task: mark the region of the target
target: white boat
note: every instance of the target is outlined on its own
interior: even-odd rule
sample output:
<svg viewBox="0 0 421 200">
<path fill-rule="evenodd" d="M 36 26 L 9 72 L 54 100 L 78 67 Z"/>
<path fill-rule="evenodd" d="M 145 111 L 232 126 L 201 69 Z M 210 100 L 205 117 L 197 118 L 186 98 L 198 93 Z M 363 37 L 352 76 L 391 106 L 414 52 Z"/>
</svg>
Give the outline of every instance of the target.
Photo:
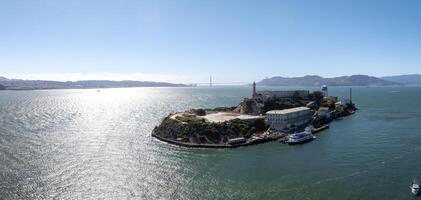
<svg viewBox="0 0 421 200">
<path fill-rule="evenodd" d="M 304 132 L 292 134 L 288 136 L 287 144 L 298 144 L 307 142 L 312 140 L 316 138 L 315 137 L 312 133 L 308 131 L 304 131 Z"/>
<path fill-rule="evenodd" d="M 411 191 L 414 195 L 418 195 L 420 192 L 420 184 L 418 182 L 414 181 L 413 182 L 410 187 Z"/>
</svg>

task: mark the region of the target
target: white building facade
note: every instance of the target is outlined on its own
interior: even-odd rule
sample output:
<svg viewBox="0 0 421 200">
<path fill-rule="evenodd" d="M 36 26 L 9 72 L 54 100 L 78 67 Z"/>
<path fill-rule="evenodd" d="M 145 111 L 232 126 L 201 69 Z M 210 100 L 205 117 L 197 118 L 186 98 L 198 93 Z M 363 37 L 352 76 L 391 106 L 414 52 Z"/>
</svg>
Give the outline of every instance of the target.
<svg viewBox="0 0 421 200">
<path fill-rule="evenodd" d="M 305 124 L 309 122 L 311 118 L 312 114 L 312 112 L 309 108 L 305 107 L 298 107 L 296 108 L 287 109 L 281 110 L 274 110 L 266 112 L 266 116 L 265 120 L 266 124 L 270 126 L 271 129 L 277 130 L 279 131 L 290 127 L 294 125 L 296 126 L 300 126 Z"/>
</svg>

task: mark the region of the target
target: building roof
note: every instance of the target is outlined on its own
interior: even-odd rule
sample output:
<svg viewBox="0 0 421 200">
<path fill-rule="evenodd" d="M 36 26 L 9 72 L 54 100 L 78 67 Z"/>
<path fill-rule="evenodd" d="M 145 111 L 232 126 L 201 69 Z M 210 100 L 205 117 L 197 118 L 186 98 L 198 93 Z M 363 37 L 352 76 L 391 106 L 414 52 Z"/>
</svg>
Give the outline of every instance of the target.
<svg viewBox="0 0 421 200">
<path fill-rule="evenodd" d="M 297 112 L 303 111 L 310 110 L 309 108 L 305 107 L 298 107 L 289 109 L 277 110 L 272 110 L 265 113 L 267 114 L 287 114 Z"/>
</svg>

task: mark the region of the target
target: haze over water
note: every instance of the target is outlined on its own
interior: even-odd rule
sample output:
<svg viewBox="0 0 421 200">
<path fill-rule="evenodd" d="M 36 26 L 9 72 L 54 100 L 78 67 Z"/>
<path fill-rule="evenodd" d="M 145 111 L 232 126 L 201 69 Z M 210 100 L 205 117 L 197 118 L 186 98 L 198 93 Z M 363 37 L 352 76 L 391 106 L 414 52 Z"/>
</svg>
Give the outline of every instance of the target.
<svg viewBox="0 0 421 200">
<path fill-rule="evenodd" d="M 304 145 L 290 146 L 275 142 L 235 149 L 192 149 L 176 147 L 153 139 L 150 135 L 153 128 L 169 113 L 194 108 L 237 105 L 240 100 L 250 95 L 250 87 L 225 87 L 199 88 L 141 88 L 119 89 L 83 90 L 5 91 L 0 91 L 0 199 L 122 199 L 127 198 L 144 199 L 413 199 L 408 187 L 413 178 L 421 178 L 421 107 L 421 87 L 354 87 L 353 99 L 359 109 L 356 114 L 331 123 L 331 128 L 317 135 L 317 140 Z M 329 95 L 348 97 L 348 87 L 330 88 Z"/>
</svg>

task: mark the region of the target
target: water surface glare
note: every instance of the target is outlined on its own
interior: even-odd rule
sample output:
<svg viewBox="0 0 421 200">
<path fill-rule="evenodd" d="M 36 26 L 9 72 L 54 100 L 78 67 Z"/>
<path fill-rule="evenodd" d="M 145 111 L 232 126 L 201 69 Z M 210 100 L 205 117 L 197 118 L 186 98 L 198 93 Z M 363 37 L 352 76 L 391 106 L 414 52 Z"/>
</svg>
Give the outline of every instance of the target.
<svg viewBox="0 0 421 200">
<path fill-rule="evenodd" d="M 333 122 L 330 129 L 321 133 L 316 140 L 305 145 L 287 146 L 275 142 L 237 149 L 213 150 L 180 148 L 157 141 L 150 136 L 151 131 L 167 114 L 192 108 L 226 106 L 236 105 L 241 99 L 250 95 L 250 87 L 226 87 L 200 88 L 142 88 L 82 90 L 4 91 L 0 91 L 0 199 L 186 199 L 411 199 L 409 185 L 413 178 L 421 178 L 421 87 L 354 87 L 354 100 L 360 109 L 356 115 Z M 330 88 L 330 95 L 346 97 L 349 89 L 342 87 Z"/>
</svg>

